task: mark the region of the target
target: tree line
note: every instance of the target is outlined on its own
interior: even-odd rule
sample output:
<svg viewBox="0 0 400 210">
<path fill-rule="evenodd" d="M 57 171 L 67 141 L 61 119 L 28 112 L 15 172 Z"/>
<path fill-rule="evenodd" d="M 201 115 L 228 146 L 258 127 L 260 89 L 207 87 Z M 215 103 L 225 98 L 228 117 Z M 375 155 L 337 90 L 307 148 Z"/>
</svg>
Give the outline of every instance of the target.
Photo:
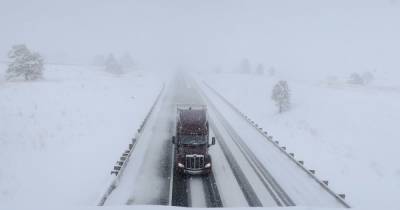
<svg viewBox="0 0 400 210">
<path fill-rule="evenodd" d="M 13 45 L 7 55 L 8 61 L 9 62 L 5 62 L 9 65 L 6 71 L 5 79 L 8 80 L 22 79 L 28 81 L 38 80 L 43 78 L 43 76 L 45 69 L 45 60 L 43 56 L 37 52 L 30 49 L 24 44 Z M 118 59 L 111 53 L 107 57 L 103 56 L 96 56 L 92 64 L 102 67 L 106 71 L 110 73 L 119 75 L 134 69 L 136 65 L 133 59 L 129 53 L 126 53 Z"/>
</svg>

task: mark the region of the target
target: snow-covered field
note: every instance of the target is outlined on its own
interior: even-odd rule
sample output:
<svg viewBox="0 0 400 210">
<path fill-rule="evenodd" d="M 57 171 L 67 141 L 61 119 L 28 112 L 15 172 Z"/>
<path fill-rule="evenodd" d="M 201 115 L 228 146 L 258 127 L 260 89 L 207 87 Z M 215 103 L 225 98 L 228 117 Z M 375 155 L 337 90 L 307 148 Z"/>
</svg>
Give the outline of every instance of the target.
<svg viewBox="0 0 400 210">
<path fill-rule="evenodd" d="M 29 206 L 78 205 L 95 205 L 106 184 L 111 169 L 114 163 L 125 149 L 148 111 L 160 89 L 163 81 L 152 72 L 137 72 L 116 76 L 93 67 L 75 66 L 46 66 L 45 79 L 41 81 L 29 82 L 4 82 L 3 75 L 6 68 L 3 64 L 0 68 L 0 188 L 0 206 L 16 206 L 25 205 Z"/>
<path fill-rule="evenodd" d="M 35 206 L 74 206 L 74 209 L 86 209 L 95 204 L 106 186 L 110 169 L 132 138 L 159 91 L 163 82 L 162 77 L 152 72 L 135 72 L 119 76 L 113 75 L 93 67 L 73 66 L 47 66 L 44 80 L 33 82 L 7 82 L 0 78 L 0 208 L 11 206 L 31 209 Z M 400 87 L 390 81 L 393 77 L 378 76 L 374 83 L 364 86 L 347 85 L 340 80 L 334 83 L 328 83 L 321 79 L 305 79 L 280 76 L 271 77 L 267 76 L 228 74 L 202 74 L 203 79 L 223 94 L 240 109 L 247 114 L 296 155 L 296 158 L 305 160 L 307 167 L 317 169 L 317 175 L 323 179 L 328 179 L 333 189 L 339 193 L 345 193 L 350 204 L 361 209 L 376 209 L 384 206 L 393 209 L 397 204 L 397 200 L 400 193 L 400 168 L 397 155 L 399 134 L 395 133 L 395 126 L 400 120 L 400 98 Z M 277 114 L 277 110 L 270 98 L 273 85 L 281 78 L 287 79 L 292 93 L 292 110 L 282 114 Z M 104 208 L 119 209 L 169 209 L 172 207 L 140 206 L 132 207 L 113 206 Z M 1 75 L 5 68 L 4 64 L 0 69 Z"/>
<path fill-rule="evenodd" d="M 319 80 L 284 77 L 288 82 L 292 97 L 292 109 L 286 113 L 278 114 L 277 109 L 271 99 L 272 86 L 284 76 L 271 77 L 267 76 L 228 74 L 212 74 L 204 75 L 203 78 L 246 114 L 283 144 L 287 146 L 290 152 L 295 152 L 296 158 L 305 160 L 306 166 L 313 169 L 317 169 L 317 175 L 323 179 L 328 179 L 333 189 L 339 193 L 346 193 L 348 202 L 355 207 L 377 207 L 382 206 L 393 207 L 397 206 L 400 193 L 400 169 L 398 153 L 400 135 L 396 127 L 400 121 L 400 86 L 396 86 L 394 82 L 387 86 L 389 79 L 384 77 L 367 86 L 352 86 L 340 81 L 333 84 Z"/>
</svg>

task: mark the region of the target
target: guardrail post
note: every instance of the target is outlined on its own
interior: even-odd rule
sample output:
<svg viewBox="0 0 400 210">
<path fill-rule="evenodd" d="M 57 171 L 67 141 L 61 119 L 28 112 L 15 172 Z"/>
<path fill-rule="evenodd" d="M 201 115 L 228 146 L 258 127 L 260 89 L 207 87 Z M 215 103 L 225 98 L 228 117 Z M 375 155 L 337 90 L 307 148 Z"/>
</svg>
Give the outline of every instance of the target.
<svg viewBox="0 0 400 210">
<path fill-rule="evenodd" d="M 315 174 L 315 170 L 311 169 L 309 171 L 313 174 Z"/>
<path fill-rule="evenodd" d="M 346 197 L 346 195 L 344 194 L 337 194 L 343 199 L 347 198 Z"/>
<path fill-rule="evenodd" d="M 284 146 L 280 147 L 284 150 L 286 150 L 286 147 Z"/>
<path fill-rule="evenodd" d="M 304 161 L 300 160 L 301 161 L 297 161 L 302 165 L 304 165 Z"/>
<path fill-rule="evenodd" d="M 294 157 L 294 153 L 289 153 L 290 156 Z"/>
<path fill-rule="evenodd" d="M 330 183 L 326 180 L 321 181 L 326 185 L 328 185 Z"/>
</svg>

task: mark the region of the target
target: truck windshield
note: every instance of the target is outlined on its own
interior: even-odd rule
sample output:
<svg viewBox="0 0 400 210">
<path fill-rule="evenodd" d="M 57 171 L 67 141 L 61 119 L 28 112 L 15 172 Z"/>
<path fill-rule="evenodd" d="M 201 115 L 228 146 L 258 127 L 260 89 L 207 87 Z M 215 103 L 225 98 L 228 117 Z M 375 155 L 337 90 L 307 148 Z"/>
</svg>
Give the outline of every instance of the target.
<svg viewBox="0 0 400 210">
<path fill-rule="evenodd" d="M 205 144 L 207 143 L 206 139 L 204 135 L 182 135 L 181 138 L 181 143 L 184 144 L 190 144 L 194 145 Z"/>
</svg>

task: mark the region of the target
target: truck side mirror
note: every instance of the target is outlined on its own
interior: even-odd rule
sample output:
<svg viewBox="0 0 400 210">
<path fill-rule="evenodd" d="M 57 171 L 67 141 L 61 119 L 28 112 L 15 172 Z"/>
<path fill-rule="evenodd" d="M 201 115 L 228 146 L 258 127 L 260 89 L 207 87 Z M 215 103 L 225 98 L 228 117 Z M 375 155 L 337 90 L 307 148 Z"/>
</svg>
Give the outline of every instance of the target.
<svg viewBox="0 0 400 210">
<path fill-rule="evenodd" d="M 172 136 L 172 144 L 176 144 L 176 140 L 175 136 Z"/>
<path fill-rule="evenodd" d="M 211 145 L 215 145 L 215 137 L 212 137 L 212 141 Z"/>
</svg>

